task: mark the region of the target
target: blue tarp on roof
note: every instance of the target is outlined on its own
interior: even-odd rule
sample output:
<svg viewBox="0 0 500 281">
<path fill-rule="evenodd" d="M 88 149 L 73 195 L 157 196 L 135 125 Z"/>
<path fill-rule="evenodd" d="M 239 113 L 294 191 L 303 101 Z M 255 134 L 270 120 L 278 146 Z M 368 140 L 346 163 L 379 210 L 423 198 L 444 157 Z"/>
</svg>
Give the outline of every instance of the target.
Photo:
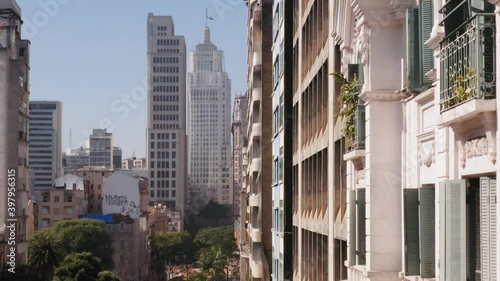
<svg viewBox="0 0 500 281">
<path fill-rule="evenodd" d="M 114 219 L 114 214 L 101 215 L 99 214 L 88 214 L 84 215 L 79 215 L 79 218 L 85 218 L 99 220 L 103 221 L 107 223 L 112 223 Z"/>
</svg>

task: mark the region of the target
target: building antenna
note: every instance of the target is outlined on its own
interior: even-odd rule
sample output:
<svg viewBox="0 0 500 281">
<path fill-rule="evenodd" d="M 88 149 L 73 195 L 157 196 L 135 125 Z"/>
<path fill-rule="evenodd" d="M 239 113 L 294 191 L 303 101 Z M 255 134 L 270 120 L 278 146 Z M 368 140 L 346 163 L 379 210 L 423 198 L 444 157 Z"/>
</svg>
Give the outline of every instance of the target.
<svg viewBox="0 0 500 281">
<path fill-rule="evenodd" d="M 72 143 L 72 130 L 70 127 L 69 134 L 69 148 L 71 149 L 73 148 Z"/>
</svg>

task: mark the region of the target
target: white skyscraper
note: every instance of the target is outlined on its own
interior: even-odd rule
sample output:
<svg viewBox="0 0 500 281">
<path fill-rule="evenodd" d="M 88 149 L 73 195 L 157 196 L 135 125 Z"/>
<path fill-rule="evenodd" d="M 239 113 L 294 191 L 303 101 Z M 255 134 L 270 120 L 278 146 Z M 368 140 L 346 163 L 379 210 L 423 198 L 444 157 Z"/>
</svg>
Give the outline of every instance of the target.
<svg viewBox="0 0 500 281">
<path fill-rule="evenodd" d="M 54 180 L 62 175 L 63 171 L 62 158 L 62 104 L 57 101 L 30 101 L 29 158 L 29 162 L 30 168 L 34 170 L 35 176 L 34 183 L 35 189 L 48 189 L 52 188 Z"/>
<path fill-rule="evenodd" d="M 190 148 L 189 152 L 191 185 L 194 190 L 206 196 L 208 200 L 213 200 L 223 204 L 232 204 L 233 200 L 231 170 L 232 172 L 231 156 L 232 158 L 231 139 L 231 83 L 224 67 L 224 53 L 218 49 L 210 40 L 210 29 L 205 26 L 203 42 L 197 45 L 196 50 L 190 53 L 190 71 L 188 75 L 188 89 L 189 101 L 188 116 Z"/>
<path fill-rule="evenodd" d="M 148 17 L 148 26 L 147 30 L 148 46 L 147 54 L 148 64 L 148 131 L 147 135 L 148 143 L 148 162 L 150 186 L 150 201 L 158 203 L 163 203 L 184 213 L 184 206 L 187 177 L 187 145 L 186 122 L 186 48 L 184 36 L 176 35 L 172 16 L 156 16 L 150 13 Z"/>
</svg>

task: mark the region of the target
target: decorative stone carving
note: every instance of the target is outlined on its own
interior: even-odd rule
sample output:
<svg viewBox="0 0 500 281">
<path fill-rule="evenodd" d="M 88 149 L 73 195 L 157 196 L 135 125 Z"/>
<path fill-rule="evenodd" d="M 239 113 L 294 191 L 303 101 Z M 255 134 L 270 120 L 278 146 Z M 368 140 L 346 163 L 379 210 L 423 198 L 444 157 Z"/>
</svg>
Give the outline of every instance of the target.
<svg viewBox="0 0 500 281">
<path fill-rule="evenodd" d="M 488 141 L 486 137 L 483 137 L 471 140 L 465 142 L 465 154 L 468 159 L 475 157 L 481 157 L 479 156 L 489 155 L 489 148 Z"/>
<path fill-rule="evenodd" d="M 357 170 L 355 174 L 355 177 L 356 183 L 359 183 L 360 180 L 364 180 L 365 178 L 365 170 L 363 169 L 359 170 Z"/>
<path fill-rule="evenodd" d="M 361 62 L 364 64 L 366 64 L 368 63 L 369 55 L 369 51 L 370 39 L 368 35 L 364 34 L 360 34 L 357 41 L 357 48 L 360 55 Z"/>
<path fill-rule="evenodd" d="M 424 152 L 423 146 L 421 142 L 418 145 L 418 155 L 419 165 L 425 165 L 426 167 L 430 167 L 434 162 L 435 164 L 435 141 L 433 140 L 431 144 L 431 147 L 429 152 L 427 153 Z"/>
</svg>

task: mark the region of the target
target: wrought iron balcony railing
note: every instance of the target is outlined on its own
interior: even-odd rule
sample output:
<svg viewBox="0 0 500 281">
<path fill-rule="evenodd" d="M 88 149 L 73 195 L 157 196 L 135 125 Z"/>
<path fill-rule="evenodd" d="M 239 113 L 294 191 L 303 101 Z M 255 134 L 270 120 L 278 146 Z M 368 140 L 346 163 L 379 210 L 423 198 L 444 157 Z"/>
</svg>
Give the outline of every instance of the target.
<svg viewBox="0 0 500 281">
<path fill-rule="evenodd" d="M 349 124 L 343 127 L 347 130 L 352 130 L 352 133 L 343 132 L 346 134 L 346 153 L 350 152 L 354 150 L 360 150 L 365 149 L 365 140 L 366 136 L 365 129 L 365 108 L 364 104 L 360 103 L 357 107 L 352 118 L 352 129 L 349 129 Z M 348 119 L 347 122 L 351 122 Z"/>
<path fill-rule="evenodd" d="M 495 88 L 495 14 L 476 14 L 461 26 L 454 33 L 449 35 L 441 42 L 440 55 L 440 60 L 441 72 L 440 79 L 441 83 L 440 104 L 440 110 L 443 112 L 475 99 L 492 99 L 496 97 Z"/>
</svg>

